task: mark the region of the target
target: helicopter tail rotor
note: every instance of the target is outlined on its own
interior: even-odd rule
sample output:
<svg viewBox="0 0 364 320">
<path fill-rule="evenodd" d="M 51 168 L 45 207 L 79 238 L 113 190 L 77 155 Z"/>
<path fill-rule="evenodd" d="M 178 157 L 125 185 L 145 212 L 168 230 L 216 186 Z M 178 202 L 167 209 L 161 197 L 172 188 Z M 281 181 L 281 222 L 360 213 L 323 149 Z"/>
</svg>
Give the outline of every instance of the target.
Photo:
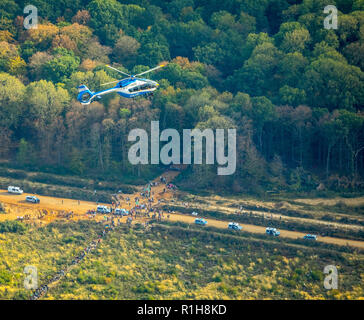
<svg viewBox="0 0 364 320">
<path fill-rule="evenodd" d="M 91 103 L 92 99 L 95 95 L 94 92 L 90 91 L 86 85 L 82 85 L 78 87 L 78 93 L 77 100 L 83 105 L 87 105 Z"/>
</svg>

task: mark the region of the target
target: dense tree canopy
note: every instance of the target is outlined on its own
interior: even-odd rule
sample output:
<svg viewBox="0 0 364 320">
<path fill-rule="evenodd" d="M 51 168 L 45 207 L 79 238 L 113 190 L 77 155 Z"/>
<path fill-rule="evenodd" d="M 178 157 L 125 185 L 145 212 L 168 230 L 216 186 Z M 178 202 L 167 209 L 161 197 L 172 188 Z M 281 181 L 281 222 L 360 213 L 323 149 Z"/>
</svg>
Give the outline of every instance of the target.
<svg viewBox="0 0 364 320">
<path fill-rule="evenodd" d="M 159 120 L 162 128 L 174 128 L 181 132 L 184 128 L 233 127 L 237 129 L 238 158 L 236 175 L 217 180 L 214 167 L 193 167 L 190 172 L 196 176 L 194 186 L 209 187 L 215 183 L 239 191 L 257 191 L 261 185 L 286 188 L 297 185 L 297 174 L 324 179 L 328 182 L 345 176 L 353 178 L 352 188 L 357 188 L 364 173 L 364 5 L 362 0 L 305 0 L 296 2 L 289 0 L 228 0 L 223 2 L 215 0 L 63 0 L 51 2 L 44 0 L 2 0 L 0 7 L 0 156 L 13 159 L 21 166 L 61 169 L 76 174 L 100 173 L 143 174 L 152 168 L 132 167 L 127 161 L 128 133 L 134 127 L 148 128 L 151 120 Z M 102 83 L 116 80 L 119 76 L 104 66 L 109 63 L 123 70 L 137 73 L 165 62 L 168 66 L 151 76 L 161 84 L 152 101 L 141 99 L 133 102 L 111 94 L 85 108 L 76 101 L 77 86 L 85 84 L 94 91 L 100 89 Z M 23 8 L 28 4 L 36 5 L 39 15 L 38 29 L 25 30 Z M 324 6 L 337 5 L 339 24 L 337 31 L 324 29 Z M 301 188 L 310 188 L 315 184 L 302 182 Z"/>
</svg>

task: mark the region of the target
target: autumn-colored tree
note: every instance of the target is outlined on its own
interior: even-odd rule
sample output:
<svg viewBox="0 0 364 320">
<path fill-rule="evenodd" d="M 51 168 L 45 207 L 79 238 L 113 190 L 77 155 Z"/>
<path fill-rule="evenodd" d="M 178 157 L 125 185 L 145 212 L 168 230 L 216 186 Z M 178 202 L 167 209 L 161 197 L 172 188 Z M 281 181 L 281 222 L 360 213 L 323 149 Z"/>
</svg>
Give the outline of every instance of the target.
<svg viewBox="0 0 364 320">
<path fill-rule="evenodd" d="M 90 39 L 91 41 L 92 35 L 92 31 L 87 26 L 81 25 L 77 23 L 72 23 L 74 24 L 66 26 L 62 28 L 61 27 L 60 34 L 65 36 L 69 38 L 72 42 L 76 44 L 77 51 L 76 49 L 75 51 L 81 55 L 87 54 L 87 49 Z"/>
<path fill-rule="evenodd" d="M 4 41 L 9 43 L 14 42 L 14 35 L 7 30 L 0 30 L 0 41 Z"/>
<path fill-rule="evenodd" d="M 37 28 L 34 28 L 27 30 L 27 38 L 35 43 L 35 45 L 44 50 L 45 49 L 49 48 L 50 45 L 55 35 L 59 33 L 59 28 L 53 24 L 49 23 L 50 24 L 39 24 Z"/>
<path fill-rule="evenodd" d="M 80 70 L 81 69 L 84 71 L 92 71 L 97 65 L 98 64 L 94 61 L 90 59 L 86 59 L 84 60 L 83 60 L 80 66 Z"/>
<path fill-rule="evenodd" d="M 59 34 L 61 35 L 56 35 L 52 41 L 52 48 L 62 47 L 63 48 L 70 50 L 75 51 L 76 47 L 76 43 L 72 40 L 71 40 L 69 36 L 65 34 Z"/>
<path fill-rule="evenodd" d="M 19 55 L 17 47 L 13 44 L 11 44 L 5 41 L 0 41 L 0 71 L 9 71 L 11 62 L 11 60 L 17 58 Z"/>
<path fill-rule="evenodd" d="M 46 76 L 43 68 L 45 64 L 53 59 L 53 56 L 45 52 L 37 52 L 31 56 L 29 60 L 29 64 L 30 74 L 33 80 L 39 80 L 44 77 Z"/>
<path fill-rule="evenodd" d="M 83 25 L 87 25 L 90 20 L 91 17 L 88 11 L 86 10 L 79 10 L 76 15 L 72 18 L 72 22 L 75 23 L 81 24 Z"/>
<path fill-rule="evenodd" d="M 26 64 L 25 62 L 20 56 L 16 56 L 16 57 L 9 60 L 9 64 L 8 69 L 9 69 L 9 73 L 13 75 L 20 75 L 25 73 L 26 71 Z"/>
<path fill-rule="evenodd" d="M 97 38 L 93 38 L 88 42 L 87 49 L 87 55 L 86 57 L 90 59 L 101 63 L 108 64 L 110 61 L 109 56 L 113 49 L 107 46 L 101 45 Z"/>
</svg>

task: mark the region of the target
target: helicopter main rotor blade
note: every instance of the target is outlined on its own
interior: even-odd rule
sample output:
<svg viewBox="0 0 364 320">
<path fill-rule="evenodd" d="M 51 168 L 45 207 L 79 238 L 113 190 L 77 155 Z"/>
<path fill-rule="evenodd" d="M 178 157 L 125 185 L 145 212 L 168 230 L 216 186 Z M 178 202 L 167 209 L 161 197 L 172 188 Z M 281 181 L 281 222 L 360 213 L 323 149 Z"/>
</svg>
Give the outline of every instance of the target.
<svg viewBox="0 0 364 320">
<path fill-rule="evenodd" d="M 158 66 L 147 71 L 140 73 L 134 76 L 140 76 L 156 70 L 161 68 L 165 66 L 166 65 L 161 65 L 159 66 Z"/>
<path fill-rule="evenodd" d="M 115 68 L 108 65 L 106 65 L 107 67 L 116 71 L 129 77 L 132 76 L 128 74 Z"/>
<path fill-rule="evenodd" d="M 128 79 L 130 78 L 125 78 L 123 79 L 117 80 L 110 82 L 102 84 L 100 85 L 102 86 L 115 83 Z"/>
<path fill-rule="evenodd" d="M 101 84 L 101 86 L 107 85 L 119 82 L 120 81 L 122 80 L 117 80 L 115 81 L 114 81 L 106 83 Z"/>
</svg>

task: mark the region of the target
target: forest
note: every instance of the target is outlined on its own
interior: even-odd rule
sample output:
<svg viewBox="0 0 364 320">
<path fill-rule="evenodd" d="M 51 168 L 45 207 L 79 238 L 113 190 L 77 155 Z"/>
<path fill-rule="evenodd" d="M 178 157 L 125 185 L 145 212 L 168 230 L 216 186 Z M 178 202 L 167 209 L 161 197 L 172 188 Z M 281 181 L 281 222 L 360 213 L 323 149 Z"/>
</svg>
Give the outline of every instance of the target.
<svg viewBox="0 0 364 320">
<path fill-rule="evenodd" d="M 95 175 L 124 179 L 148 177 L 161 168 L 151 165 L 131 165 L 127 159 L 128 133 L 134 128 L 150 129 L 150 121 L 160 121 L 160 129 L 173 128 L 178 130 L 198 128 L 224 129 L 233 128 L 237 129 L 237 169 L 233 176 L 217 176 L 215 165 L 190 165 L 180 182 L 185 187 L 203 190 L 227 190 L 231 193 L 257 193 L 267 190 L 309 191 L 324 188 L 335 191 L 359 192 L 364 190 L 364 58 L 364 0 L 358 0 L 182 0 L 165 1 L 155 0 L 61 0 L 52 2 L 44 0 L 2 0 L 0 4 L 0 158 L 3 165 L 21 169 L 80 176 Z M 78 86 L 84 84 L 94 91 L 107 89 L 100 84 L 118 79 L 118 75 L 105 64 L 136 74 L 161 63 L 167 63 L 166 67 L 150 76 L 161 84 L 152 99 L 127 99 L 114 95 L 104 96 L 102 100 L 83 107 L 76 99 Z M 24 7 L 30 3 L 38 8 L 38 28 L 24 29 Z M 338 10 L 338 29 L 324 29 L 325 5 L 335 5 Z"/>
</svg>

